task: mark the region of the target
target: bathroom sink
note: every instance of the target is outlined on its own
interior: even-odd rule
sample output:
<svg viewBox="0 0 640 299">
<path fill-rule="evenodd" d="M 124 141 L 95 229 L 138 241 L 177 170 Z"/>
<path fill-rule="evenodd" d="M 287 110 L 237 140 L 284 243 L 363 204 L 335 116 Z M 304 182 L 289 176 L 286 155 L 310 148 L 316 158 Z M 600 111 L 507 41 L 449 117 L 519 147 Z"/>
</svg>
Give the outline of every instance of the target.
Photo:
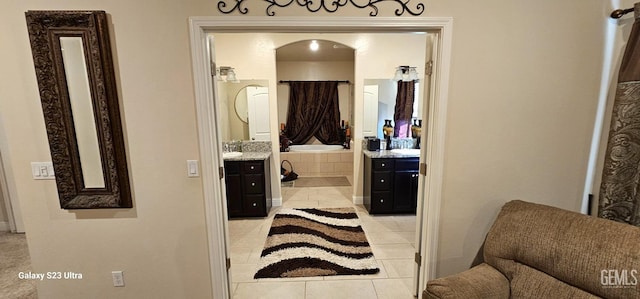
<svg viewBox="0 0 640 299">
<path fill-rule="evenodd" d="M 407 155 L 420 155 L 420 149 L 392 149 L 391 152 L 396 154 Z"/>
<path fill-rule="evenodd" d="M 224 152 L 223 154 L 223 158 L 231 158 L 238 157 L 242 156 L 242 152 Z"/>
</svg>

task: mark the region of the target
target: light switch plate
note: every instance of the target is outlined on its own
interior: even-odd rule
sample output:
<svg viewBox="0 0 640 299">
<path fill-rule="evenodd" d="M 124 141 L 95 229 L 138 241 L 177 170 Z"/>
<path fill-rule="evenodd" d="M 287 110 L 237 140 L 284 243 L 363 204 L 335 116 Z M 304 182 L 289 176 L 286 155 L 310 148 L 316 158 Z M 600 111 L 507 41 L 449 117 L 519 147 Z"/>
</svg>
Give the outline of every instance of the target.
<svg viewBox="0 0 640 299">
<path fill-rule="evenodd" d="M 51 180 L 55 179 L 55 175 L 53 167 L 52 162 L 31 162 L 31 166 L 33 179 L 40 180 Z"/>
<path fill-rule="evenodd" d="M 187 171 L 188 177 L 199 177 L 199 173 L 198 160 L 187 160 Z"/>
</svg>

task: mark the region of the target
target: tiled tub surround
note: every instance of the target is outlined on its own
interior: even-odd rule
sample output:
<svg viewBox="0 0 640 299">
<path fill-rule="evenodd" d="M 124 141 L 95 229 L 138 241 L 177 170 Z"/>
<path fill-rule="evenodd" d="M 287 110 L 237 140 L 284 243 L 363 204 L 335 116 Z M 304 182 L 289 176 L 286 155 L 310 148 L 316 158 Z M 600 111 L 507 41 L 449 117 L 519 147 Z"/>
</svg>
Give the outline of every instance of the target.
<svg viewBox="0 0 640 299">
<path fill-rule="evenodd" d="M 294 168 L 294 171 L 300 176 L 318 177 L 329 176 L 344 176 L 353 175 L 353 149 L 322 152 L 281 152 L 280 157 L 281 163 L 284 159 L 290 161 Z M 288 168 L 288 164 L 284 166 Z"/>
</svg>

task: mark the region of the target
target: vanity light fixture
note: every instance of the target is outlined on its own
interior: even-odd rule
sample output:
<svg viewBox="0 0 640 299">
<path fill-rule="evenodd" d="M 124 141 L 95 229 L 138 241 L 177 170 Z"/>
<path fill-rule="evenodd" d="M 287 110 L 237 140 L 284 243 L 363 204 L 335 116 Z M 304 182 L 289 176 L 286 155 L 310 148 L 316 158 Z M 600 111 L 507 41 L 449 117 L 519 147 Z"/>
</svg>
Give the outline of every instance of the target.
<svg viewBox="0 0 640 299">
<path fill-rule="evenodd" d="M 394 81 L 417 81 L 419 80 L 418 75 L 416 69 L 416 67 L 406 66 L 398 66 L 396 69 L 395 74 L 393 78 Z"/>
<path fill-rule="evenodd" d="M 316 40 L 312 40 L 309 46 L 310 50 L 315 51 L 317 51 L 319 49 L 319 45 L 317 41 Z"/>
<path fill-rule="evenodd" d="M 241 82 L 237 79 L 236 74 L 234 68 L 227 66 L 222 66 L 218 68 L 217 67 L 217 72 L 216 77 L 219 79 L 223 80 L 225 82 L 237 83 Z"/>
</svg>

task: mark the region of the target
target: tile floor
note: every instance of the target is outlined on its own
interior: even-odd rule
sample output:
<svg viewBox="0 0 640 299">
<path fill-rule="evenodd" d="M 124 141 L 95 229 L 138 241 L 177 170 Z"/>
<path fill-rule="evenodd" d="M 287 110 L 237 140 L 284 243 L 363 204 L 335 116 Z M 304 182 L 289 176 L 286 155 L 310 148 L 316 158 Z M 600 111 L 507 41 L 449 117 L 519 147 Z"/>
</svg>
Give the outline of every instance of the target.
<svg viewBox="0 0 640 299">
<path fill-rule="evenodd" d="M 272 298 L 277 299 L 296 298 L 316 299 L 320 298 L 344 299 L 373 299 L 377 298 L 394 299 L 415 298 L 411 291 L 413 283 L 414 255 L 415 215 L 372 216 L 367 213 L 363 206 L 352 205 L 352 186 L 347 187 L 320 187 L 298 188 L 283 187 L 283 208 L 331 207 L 343 207 L 354 206 L 360 219 L 381 271 L 374 275 L 313 277 L 281 279 L 253 279 L 264 243 L 274 215 L 281 207 L 272 208 L 268 218 L 230 220 L 229 225 L 231 248 L 233 298 L 238 299 Z"/>
</svg>

